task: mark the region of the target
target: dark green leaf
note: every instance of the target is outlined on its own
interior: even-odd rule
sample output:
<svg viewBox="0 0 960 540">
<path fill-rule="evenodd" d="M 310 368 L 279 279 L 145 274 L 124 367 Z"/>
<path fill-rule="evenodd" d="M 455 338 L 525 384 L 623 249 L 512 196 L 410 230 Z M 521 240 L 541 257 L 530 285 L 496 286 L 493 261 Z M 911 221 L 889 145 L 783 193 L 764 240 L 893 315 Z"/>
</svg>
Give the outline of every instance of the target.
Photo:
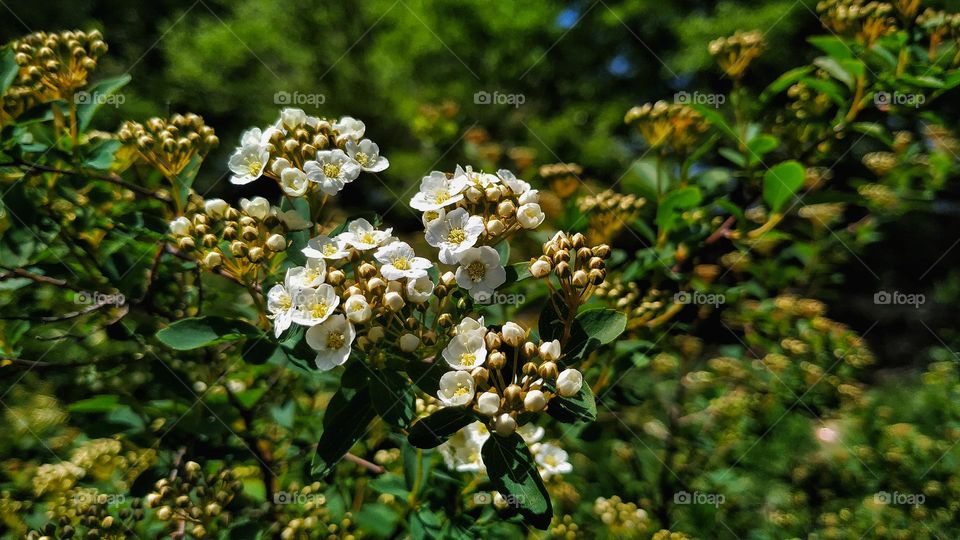
<svg viewBox="0 0 960 540">
<path fill-rule="evenodd" d="M 596 399 L 591 389 L 588 384 L 584 383 L 577 395 L 569 397 L 564 397 L 557 395 L 550 400 L 547 411 L 552 416 L 561 422 L 572 423 L 578 421 L 582 421 L 591 422 L 596 420 L 597 416 Z"/>
<path fill-rule="evenodd" d="M 376 414 L 371 402 L 370 391 L 368 387 L 357 389 L 350 397 L 343 387 L 334 395 L 327 407 L 323 420 L 323 430 L 311 466 L 311 471 L 314 475 L 323 476 L 330 472 L 350 449 L 367 431 L 368 426 Z"/>
<path fill-rule="evenodd" d="M 12 48 L 6 48 L 0 56 L 0 96 L 12 85 L 19 70 L 19 67 L 14 58 L 15 54 Z"/>
<path fill-rule="evenodd" d="M 84 94 L 77 94 L 76 98 L 79 103 L 77 107 L 77 117 L 80 130 L 85 131 L 89 126 L 97 111 L 106 103 L 120 104 L 124 101 L 120 97 L 115 95 L 117 91 L 126 85 L 132 78 L 128 73 L 119 77 L 101 81 L 88 87 Z M 84 95 L 87 99 L 82 99 Z"/>
<path fill-rule="evenodd" d="M 487 440 L 482 449 L 482 458 L 493 486 L 527 519 L 528 523 L 540 529 L 545 529 L 549 526 L 553 513 L 551 502 L 538 471 L 534 459 L 521 436 L 515 433 L 509 437 L 503 437 L 493 434 Z"/>
<path fill-rule="evenodd" d="M 387 369 L 378 371 L 371 374 L 370 379 L 371 395 L 374 407 L 381 418 L 391 425 L 402 428 L 406 428 L 414 418 L 416 410 L 416 397 L 412 386 L 404 375 L 396 371 Z"/>
<path fill-rule="evenodd" d="M 245 321 L 215 316 L 182 319 L 161 330 L 157 334 L 157 338 L 168 347 L 178 350 L 189 350 L 204 347 L 211 345 L 253 337 L 259 338 L 263 335 L 261 331 Z"/>
<path fill-rule="evenodd" d="M 408 438 L 410 444 L 418 448 L 428 449 L 437 447 L 458 431 L 476 420 L 474 413 L 465 407 L 445 407 L 430 415 L 415 422 L 410 428 Z"/>
<path fill-rule="evenodd" d="M 783 206 L 804 182 L 805 170 L 801 163 L 791 160 L 777 164 L 766 171 L 763 181 L 763 199 L 770 207 L 773 212 L 779 212 Z"/>
<path fill-rule="evenodd" d="M 625 330 L 627 319 L 625 314 L 614 309 L 596 308 L 584 311 L 578 314 L 574 320 L 571 329 L 570 338 L 563 348 L 563 360 L 565 365 L 570 365 L 584 359 L 592 352 L 602 345 L 612 342 Z"/>
</svg>

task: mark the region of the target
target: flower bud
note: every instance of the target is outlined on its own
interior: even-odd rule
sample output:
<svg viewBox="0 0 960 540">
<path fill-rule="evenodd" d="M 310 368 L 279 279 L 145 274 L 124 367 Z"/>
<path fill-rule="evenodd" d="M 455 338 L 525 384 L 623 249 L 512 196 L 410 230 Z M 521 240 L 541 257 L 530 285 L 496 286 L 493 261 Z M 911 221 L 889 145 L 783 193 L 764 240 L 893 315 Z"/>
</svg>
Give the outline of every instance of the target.
<svg viewBox="0 0 960 540">
<path fill-rule="evenodd" d="M 522 390 L 517 384 L 511 384 L 504 389 L 503 395 L 508 407 L 515 408 L 521 403 L 521 396 Z"/>
<path fill-rule="evenodd" d="M 247 257 L 251 262 L 256 263 L 263 259 L 264 255 L 263 249 L 257 246 L 256 246 L 248 250 Z"/>
<path fill-rule="evenodd" d="M 212 247 L 214 246 L 219 242 L 216 236 L 212 234 L 205 234 L 202 239 L 202 244 L 206 247 Z"/>
<path fill-rule="evenodd" d="M 386 287 L 386 283 L 382 279 L 378 277 L 374 277 L 367 281 L 367 289 L 371 291 L 377 291 Z"/>
<path fill-rule="evenodd" d="M 374 326 L 367 331 L 367 336 L 370 341 L 375 343 L 381 340 L 385 335 L 385 331 L 384 327 L 380 326 Z"/>
<path fill-rule="evenodd" d="M 504 200 L 499 203 L 497 207 L 497 214 L 502 218 L 509 218 L 514 215 L 516 211 L 516 207 L 512 200 Z"/>
<path fill-rule="evenodd" d="M 251 241 L 257 239 L 258 235 L 258 231 L 255 227 L 251 226 L 247 226 L 242 229 L 241 234 L 241 238 L 247 241 Z"/>
<path fill-rule="evenodd" d="M 556 364 L 551 361 L 547 361 L 540 365 L 538 370 L 540 377 L 546 380 L 555 380 L 558 375 L 558 369 Z"/>
<path fill-rule="evenodd" d="M 549 262 L 542 259 L 539 259 L 531 264 L 530 269 L 531 274 L 536 278 L 542 278 L 548 275 L 552 271 L 551 265 Z"/>
<path fill-rule="evenodd" d="M 492 218 L 486 222 L 486 230 L 489 235 L 493 236 L 497 236 L 503 233 L 505 226 L 503 222 L 496 218 Z"/>
<path fill-rule="evenodd" d="M 278 234 L 273 234 L 266 240 L 266 245 L 270 250 L 279 252 L 285 250 L 287 246 L 286 239 L 282 235 Z"/>
<path fill-rule="evenodd" d="M 499 369 L 503 368 L 506 362 L 505 356 L 502 352 L 498 351 L 494 351 L 488 355 L 487 360 L 488 366 L 492 369 Z"/>
<path fill-rule="evenodd" d="M 589 279 L 588 275 L 585 271 L 581 270 L 577 270 L 573 275 L 572 281 L 574 285 L 579 288 L 585 288 L 589 283 Z"/>
<path fill-rule="evenodd" d="M 546 361 L 554 361 L 558 359 L 561 353 L 559 340 L 553 340 L 553 341 L 541 343 L 539 350 L 540 356 Z"/>
<path fill-rule="evenodd" d="M 497 202 L 500 198 L 501 194 L 500 190 L 498 186 L 493 186 L 486 188 L 485 192 L 484 192 L 486 200 L 490 202 Z"/>
<path fill-rule="evenodd" d="M 582 375 L 577 369 L 566 369 L 557 376 L 557 390 L 560 395 L 566 397 L 570 397 L 576 395 L 581 389 L 583 381 Z"/>
<path fill-rule="evenodd" d="M 572 243 L 574 248 L 578 249 L 585 246 L 586 240 L 582 233 L 575 233 L 572 238 Z"/>
<path fill-rule="evenodd" d="M 524 329 L 519 325 L 511 321 L 504 324 L 501 330 L 501 334 L 503 337 L 503 341 L 512 346 L 517 347 L 522 343 L 526 336 Z"/>
<path fill-rule="evenodd" d="M 500 398 L 494 391 L 489 391 L 480 395 L 477 399 L 477 412 L 486 416 L 492 416 L 499 412 L 500 404 Z"/>
<path fill-rule="evenodd" d="M 566 261 L 562 261 L 556 265 L 555 270 L 556 274 L 560 277 L 567 277 L 570 273 L 570 269 L 569 265 Z"/>
<path fill-rule="evenodd" d="M 405 302 L 402 295 L 396 292 L 387 292 L 384 296 L 384 304 L 392 311 L 398 311 L 404 307 Z"/>
<path fill-rule="evenodd" d="M 474 186 L 470 186 L 464 193 L 465 198 L 469 201 L 474 203 L 478 201 L 482 197 L 483 193 L 481 190 Z"/>
<path fill-rule="evenodd" d="M 610 254 L 610 247 L 606 244 L 601 244 L 601 245 L 593 247 L 592 251 L 594 255 L 603 259 L 609 258 Z"/>
<path fill-rule="evenodd" d="M 451 313 L 444 313 L 439 316 L 438 321 L 439 326 L 443 328 L 448 328 L 452 326 L 454 322 Z"/>
<path fill-rule="evenodd" d="M 328 272 L 326 278 L 326 282 L 332 285 L 336 286 L 341 284 L 345 278 L 345 275 L 343 271 L 339 269 L 333 269 Z"/>
<path fill-rule="evenodd" d="M 494 427 L 496 434 L 502 437 L 508 437 L 515 433 L 517 426 L 516 420 L 508 414 L 504 413 L 497 417 L 494 423 Z"/>
<path fill-rule="evenodd" d="M 546 405 L 546 399 L 541 390 L 532 390 L 526 393 L 524 400 L 524 408 L 530 412 L 538 412 L 544 409 Z"/>
<path fill-rule="evenodd" d="M 522 351 L 525 358 L 532 358 L 538 355 L 538 351 L 537 346 L 530 342 L 525 342 L 522 347 Z"/>
<path fill-rule="evenodd" d="M 235 257 L 242 257 L 246 255 L 247 251 L 247 246 L 243 242 L 239 241 L 235 241 L 230 244 L 230 250 L 231 254 Z"/>
<path fill-rule="evenodd" d="M 190 250 L 195 247 L 195 243 L 192 237 L 181 237 L 178 242 L 178 247 L 182 250 Z"/>
<path fill-rule="evenodd" d="M 416 350 L 419 346 L 421 341 L 419 337 L 411 333 L 404 333 L 400 338 L 399 343 L 400 347 L 403 352 L 412 352 Z"/>
<path fill-rule="evenodd" d="M 480 366 L 481 367 L 474 368 L 471 372 L 471 376 L 474 378 L 476 385 L 487 384 L 489 377 L 489 371 L 484 367 Z"/>
<path fill-rule="evenodd" d="M 229 206 L 227 202 L 222 199 L 217 198 L 204 201 L 204 209 L 206 214 L 215 218 L 222 217 Z"/>
<path fill-rule="evenodd" d="M 203 260 L 204 266 L 209 269 L 213 269 L 219 266 L 222 262 L 222 258 L 219 252 L 212 251 L 212 252 L 207 253 Z"/>
<path fill-rule="evenodd" d="M 377 274 L 377 270 L 375 266 L 370 263 L 366 262 L 361 264 L 359 268 L 359 274 L 362 278 L 367 279 L 373 278 Z"/>
</svg>

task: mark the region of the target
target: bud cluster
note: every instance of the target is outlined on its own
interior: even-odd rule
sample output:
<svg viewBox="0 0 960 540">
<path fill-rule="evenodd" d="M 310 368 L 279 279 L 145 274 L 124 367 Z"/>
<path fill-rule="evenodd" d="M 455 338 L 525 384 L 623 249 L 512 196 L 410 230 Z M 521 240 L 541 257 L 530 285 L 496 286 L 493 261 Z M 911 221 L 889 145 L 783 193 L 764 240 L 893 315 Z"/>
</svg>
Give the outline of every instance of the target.
<svg viewBox="0 0 960 540">
<path fill-rule="evenodd" d="M 183 171 L 195 157 L 203 158 L 220 143 L 212 127 L 206 126 L 202 117 L 193 113 L 175 114 L 168 119 L 156 117 L 149 119 L 143 124 L 133 121 L 126 121 L 118 131 L 118 138 L 125 145 L 135 150 L 141 159 L 157 169 L 167 178 L 173 178 Z"/>
<path fill-rule="evenodd" d="M 13 85 L 32 88 L 38 101 L 42 102 L 57 99 L 72 99 L 74 92 L 86 84 L 88 74 L 96 68 L 100 57 L 107 51 L 107 45 L 102 39 L 102 34 L 98 31 L 85 32 L 77 30 L 57 33 L 36 32 L 13 42 L 14 58 L 19 70 Z"/>
<path fill-rule="evenodd" d="M 547 164 L 540 167 L 539 174 L 554 193 L 559 197 L 564 199 L 573 195 L 581 185 L 580 175 L 584 172 L 580 165 L 573 163 L 556 163 L 554 164 Z"/>
<path fill-rule="evenodd" d="M 621 194 L 610 189 L 580 198 L 577 202 L 577 207 L 581 213 L 588 217 L 588 240 L 592 243 L 609 242 L 630 223 L 637 219 L 641 210 L 646 203 L 646 199 L 633 194 Z"/>
<path fill-rule="evenodd" d="M 599 497 L 595 500 L 593 510 L 605 527 L 611 537 L 620 538 L 629 538 L 640 537 L 642 532 L 648 532 L 652 524 L 647 512 L 632 502 L 624 502 L 619 496 L 615 495 L 609 498 Z"/>
<path fill-rule="evenodd" d="M 118 511 L 111 512 L 111 498 L 93 488 L 79 488 L 65 493 L 50 503 L 48 514 L 52 519 L 39 529 L 29 531 L 25 537 L 30 540 L 72 539 L 111 539 L 121 540 L 128 537 L 129 533 L 138 522 L 143 520 L 145 516 L 141 498 L 133 498 L 130 503 L 130 508 L 122 508 Z"/>
<path fill-rule="evenodd" d="M 649 146 L 656 149 L 665 150 L 669 148 L 675 153 L 683 155 L 689 153 L 702 138 L 709 126 L 708 122 L 699 112 L 684 104 L 659 101 L 653 104 L 649 103 L 631 108 L 625 115 L 625 123 L 636 127 Z"/>
<path fill-rule="evenodd" d="M 940 45 L 947 39 L 952 39 L 956 42 L 960 42 L 960 13 L 949 13 L 931 8 L 927 8 L 924 12 L 919 15 L 916 20 L 917 25 L 925 30 L 929 36 L 930 43 L 929 48 L 930 58 L 934 58 Z M 960 62 L 960 58 L 955 55 L 953 59 L 955 65 Z"/>
<path fill-rule="evenodd" d="M 600 244 L 589 248 L 585 236 L 579 233 L 569 236 L 562 231 L 557 233 L 549 240 L 543 244 L 543 255 L 530 261 L 529 271 L 536 278 L 546 278 L 553 288 L 549 278 L 551 274 L 555 275 L 559 284 L 561 296 L 573 312 L 588 299 L 597 286 L 601 285 L 606 277 L 606 261 L 612 252 L 607 244 Z"/>
<path fill-rule="evenodd" d="M 618 278 L 613 282 L 605 282 L 596 288 L 595 295 L 599 298 L 607 299 L 618 310 L 624 312 L 628 317 L 627 329 L 642 327 L 660 316 L 671 304 L 671 300 L 664 291 L 656 288 L 641 290 L 637 282 L 632 281 L 624 282 Z"/>
<path fill-rule="evenodd" d="M 817 4 L 817 10 L 824 25 L 828 28 L 840 35 L 853 35 L 859 41 L 867 46 L 872 45 L 877 39 L 896 31 L 896 20 L 894 16 L 894 9 L 891 4 L 884 2 L 860 0 L 823 0 Z"/>
<path fill-rule="evenodd" d="M 730 36 L 718 38 L 709 43 L 708 50 L 710 55 L 714 57 L 721 69 L 730 77 L 734 79 L 740 79 L 746 71 L 752 61 L 762 53 L 764 46 L 763 34 L 757 30 L 744 32 L 739 30 Z"/>
<path fill-rule="evenodd" d="M 230 523 L 232 516 L 225 508 L 242 490 L 242 482 L 229 468 L 215 473 L 205 474 L 198 463 L 189 460 L 180 467 L 173 478 L 163 478 L 155 483 L 154 490 L 147 494 L 144 501 L 148 508 L 152 508 L 157 519 L 164 522 L 168 522 L 171 529 L 176 530 L 182 521 L 187 523 L 189 533 L 196 538 L 201 538 Z"/>
<path fill-rule="evenodd" d="M 842 217 L 845 209 L 845 204 L 840 202 L 833 203 L 818 203 L 805 205 L 798 211 L 798 215 L 802 218 L 807 219 L 818 228 L 829 228 L 830 225 Z"/>
</svg>

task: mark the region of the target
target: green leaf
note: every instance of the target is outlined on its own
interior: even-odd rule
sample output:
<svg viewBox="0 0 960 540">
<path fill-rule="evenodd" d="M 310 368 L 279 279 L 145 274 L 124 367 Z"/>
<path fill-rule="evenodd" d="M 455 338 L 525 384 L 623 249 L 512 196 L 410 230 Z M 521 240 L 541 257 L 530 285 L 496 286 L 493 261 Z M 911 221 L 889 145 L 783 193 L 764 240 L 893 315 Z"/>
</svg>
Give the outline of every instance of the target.
<svg viewBox="0 0 960 540">
<path fill-rule="evenodd" d="M 591 422 L 596 420 L 597 416 L 596 400 L 591 388 L 588 384 L 584 383 L 577 395 L 569 397 L 556 396 L 551 399 L 548 406 L 547 411 L 551 416 L 562 422 L 569 423 L 573 423 L 579 421 Z"/>
<path fill-rule="evenodd" d="M 445 407 L 430 415 L 415 422 L 410 428 L 408 438 L 410 444 L 418 448 L 428 449 L 437 447 L 458 431 L 476 420 L 474 413 L 465 407 Z"/>
<path fill-rule="evenodd" d="M 804 182 L 805 170 L 801 163 L 791 160 L 777 164 L 766 171 L 763 181 L 763 198 L 773 212 L 779 212 L 783 206 Z"/>
<path fill-rule="evenodd" d="M 416 397 L 413 391 L 413 387 L 404 375 L 396 371 L 389 370 L 380 370 L 371 374 L 370 379 L 371 395 L 374 407 L 380 417 L 391 425 L 405 429 L 412 421 L 416 412 Z"/>
<path fill-rule="evenodd" d="M 323 476 L 329 473 L 357 441 L 366 434 L 368 425 L 377 416 L 372 404 L 369 387 L 363 387 L 349 394 L 347 390 L 342 388 L 336 392 L 327 407 L 323 420 L 323 430 L 311 464 L 311 471 L 314 475 Z"/>
<path fill-rule="evenodd" d="M 67 408 L 68 412 L 87 413 L 99 413 L 112 411 L 119 406 L 119 395 L 107 394 L 97 396 L 72 403 Z"/>
<path fill-rule="evenodd" d="M 584 311 L 577 315 L 571 327 L 571 335 L 563 351 L 564 364 L 569 365 L 583 360 L 592 352 L 602 345 L 608 344 L 617 338 L 626 328 L 627 318 L 625 314 L 614 309 L 597 308 Z"/>
<path fill-rule="evenodd" d="M 159 331 L 156 336 L 162 343 L 171 348 L 178 350 L 191 350 L 216 344 L 254 337 L 258 338 L 263 336 L 261 331 L 247 322 L 237 319 L 232 319 L 216 316 L 201 317 L 182 319 Z"/>
<path fill-rule="evenodd" d="M 699 104 L 689 105 L 707 119 L 711 124 L 715 126 L 723 132 L 733 141 L 739 145 L 740 141 L 739 135 L 727 122 L 725 117 L 715 107 Z"/>
<path fill-rule="evenodd" d="M 657 208 L 656 219 L 656 223 L 662 232 L 667 232 L 672 229 L 680 213 L 696 206 L 702 201 L 702 195 L 698 187 L 694 186 L 689 186 L 671 192 L 664 197 Z"/>
<path fill-rule="evenodd" d="M 854 85 L 854 78 L 855 74 L 851 72 L 846 62 L 841 62 L 833 58 L 827 57 L 818 57 L 813 63 L 828 73 L 834 78 L 845 84 L 848 88 L 853 89 Z"/>
<path fill-rule="evenodd" d="M 531 525 L 543 530 L 548 527 L 553 515 L 551 502 L 538 471 L 534 459 L 522 438 L 519 434 L 515 433 L 509 437 L 502 437 L 494 434 L 489 437 L 483 446 L 481 454 L 490 479 L 495 489 L 503 495 Z"/>
<path fill-rule="evenodd" d="M 89 126 L 97 111 L 106 103 L 110 101 L 104 98 L 112 96 L 120 89 L 126 85 L 131 79 L 129 73 L 119 77 L 100 81 L 92 85 L 85 91 L 90 98 L 84 103 L 80 103 L 77 108 L 77 115 L 79 127 L 81 131 L 85 131 Z M 123 103 L 122 99 L 113 101 L 118 104 Z"/>
<path fill-rule="evenodd" d="M 779 139 L 773 135 L 765 134 L 760 134 L 752 139 L 747 143 L 748 153 L 747 152 L 748 163 L 754 165 L 762 161 L 762 157 L 779 147 Z"/>
<path fill-rule="evenodd" d="M 838 60 L 850 59 L 854 58 L 853 53 L 848 45 L 838 37 L 829 35 L 809 37 L 807 41 L 824 52 L 829 56 Z"/>
<path fill-rule="evenodd" d="M 767 101 L 771 98 L 779 94 L 803 78 L 815 69 L 811 66 L 803 66 L 801 67 L 792 69 L 781 75 L 769 85 L 762 93 L 760 97 L 760 101 Z"/>
<path fill-rule="evenodd" d="M 12 48 L 7 47 L 0 58 L 0 95 L 2 95 L 13 83 L 20 68 L 15 61 L 15 53 Z"/>
</svg>

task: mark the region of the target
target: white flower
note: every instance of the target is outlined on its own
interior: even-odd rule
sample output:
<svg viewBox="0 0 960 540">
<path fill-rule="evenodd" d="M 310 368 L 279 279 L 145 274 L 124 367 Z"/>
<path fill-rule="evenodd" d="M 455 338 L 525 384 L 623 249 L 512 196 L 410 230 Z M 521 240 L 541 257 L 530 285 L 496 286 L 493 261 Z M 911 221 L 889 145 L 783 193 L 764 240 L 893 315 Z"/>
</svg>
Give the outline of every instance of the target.
<svg viewBox="0 0 960 540">
<path fill-rule="evenodd" d="M 401 310 L 405 304 L 405 301 L 403 297 L 399 292 L 393 291 L 389 291 L 384 294 L 383 303 L 388 309 L 395 312 Z"/>
<path fill-rule="evenodd" d="M 531 185 L 524 180 L 516 178 L 513 172 L 505 169 L 497 170 L 497 174 L 504 184 L 512 190 L 513 194 L 519 196 L 530 189 Z"/>
<path fill-rule="evenodd" d="M 307 330 L 305 337 L 308 345 L 317 352 L 316 365 L 321 371 L 327 371 L 346 362 L 350 354 L 352 343 L 355 337 L 355 329 L 340 313 L 332 316 L 324 322 Z"/>
<path fill-rule="evenodd" d="M 391 238 L 392 228 L 389 228 L 384 231 L 377 230 L 366 219 L 360 218 L 349 223 L 346 231 L 337 236 L 349 245 L 359 250 L 367 250 L 375 248 L 388 242 Z"/>
<path fill-rule="evenodd" d="M 421 341 L 419 337 L 411 333 L 404 333 L 400 338 L 399 343 L 400 347 L 403 352 L 414 352 L 419 346 Z"/>
<path fill-rule="evenodd" d="M 371 309 L 365 296 L 361 294 L 356 294 L 348 297 L 344 304 L 344 309 L 346 313 L 346 317 L 353 323 L 363 323 L 370 319 L 371 315 Z"/>
<path fill-rule="evenodd" d="M 427 227 L 426 235 L 427 244 L 440 249 L 439 256 L 440 261 L 446 264 L 456 264 L 461 253 L 474 246 L 478 238 L 484 230 L 483 218 L 479 216 L 471 216 L 464 208 L 457 208 L 446 214 L 443 218 L 434 220 Z"/>
<path fill-rule="evenodd" d="M 516 419 L 507 413 L 502 413 L 494 419 L 494 429 L 499 436 L 508 437 L 515 433 L 517 426 Z"/>
<path fill-rule="evenodd" d="M 446 406 L 464 406 L 472 401 L 475 393 L 475 385 L 474 380 L 470 373 L 465 371 L 452 371 L 444 374 L 441 378 L 439 384 L 439 390 L 437 395 L 441 402 Z"/>
<path fill-rule="evenodd" d="M 534 458 L 537 463 L 542 478 L 547 481 L 552 475 L 567 474 L 572 471 L 572 466 L 569 462 L 567 452 L 561 448 L 551 443 L 537 443 L 532 447 Z"/>
<path fill-rule="evenodd" d="M 181 216 L 170 222 L 169 227 L 171 233 L 176 236 L 186 236 L 191 234 L 192 224 L 188 218 Z"/>
<path fill-rule="evenodd" d="M 274 331 L 277 338 L 291 325 L 294 308 L 294 302 L 293 297 L 284 285 L 277 284 L 268 291 L 267 298 L 268 319 L 269 318 L 274 320 Z"/>
<path fill-rule="evenodd" d="M 315 289 L 308 289 L 301 291 L 299 301 L 292 321 L 305 326 L 313 326 L 321 323 L 329 317 L 339 304 L 340 299 L 331 285 L 325 283 L 320 285 Z"/>
<path fill-rule="evenodd" d="M 305 194 L 309 186 L 309 182 L 304 172 L 296 168 L 290 167 L 283 170 L 281 174 L 281 180 L 280 184 L 281 188 L 286 195 L 293 197 L 299 197 Z"/>
<path fill-rule="evenodd" d="M 333 124 L 333 128 L 341 135 L 347 136 L 355 140 L 362 138 L 365 131 L 365 124 L 359 120 L 349 116 L 344 116 L 335 123 Z"/>
<path fill-rule="evenodd" d="M 526 332 L 521 326 L 511 321 L 509 321 L 502 326 L 501 333 L 505 342 L 511 346 L 516 347 L 520 345 L 526 337 Z"/>
<path fill-rule="evenodd" d="M 464 168 L 458 165 L 454 173 L 454 179 L 462 178 L 468 186 L 476 187 L 482 191 L 491 186 L 500 182 L 500 178 L 495 175 L 487 173 L 473 171 L 472 166 L 468 166 Z"/>
<path fill-rule="evenodd" d="M 474 299 L 480 299 L 487 298 L 492 295 L 496 288 L 506 282 L 506 274 L 505 269 L 500 263 L 500 255 L 496 250 L 488 246 L 466 249 L 460 256 L 460 266 L 456 272 L 456 279 L 459 286 L 464 289 L 468 290 Z"/>
<path fill-rule="evenodd" d="M 293 166 L 287 159 L 283 158 L 276 158 L 271 165 L 271 171 L 274 175 L 278 177 L 282 177 L 282 173 Z"/>
<path fill-rule="evenodd" d="M 443 457 L 447 467 L 458 472 L 481 472 L 485 470 L 481 455 L 482 446 L 491 435 L 484 424 L 478 421 L 467 426 L 456 433 L 446 442 L 439 446 L 438 450 Z"/>
<path fill-rule="evenodd" d="M 285 282 L 290 289 L 302 289 L 319 287 L 324 281 L 326 273 L 326 264 L 322 258 L 317 258 L 307 257 L 306 266 L 291 267 L 287 270 Z"/>
<path fill-rule="evenodd" d="M 485 392 L 477 398 L 477 408 L 479 413 L 488 416 L 492 416 L 498 412 L 500 407 L 500 396 L 494 392 Z"/>
<path fill-rule="evenodd" d="M 307 161 L 304 165 L 304 170 L 307 174 L 307 178 L 311 181 L 319 184 L 322 192 L 328 195 L 334 195 L 341 191 L 346 183 L 351 182 L 358 177 L 361 170 L 360 165 L 341 150 L 336 149 L 317 152 L 316 160 Z"/>
<path fill-rule="evenodd" d="M 443 357 L 451 367 L 457 370 L 466 370 L 468 371 L 480 366 L 485 362 L 487 353 L 484 341 L 478 334 L 468 333 L 457 336 L 451 340 L 442 352 Z"/>
<path fill-rule="evenodd" d="M 262 130 L 257 127 L 253 127 L 244 132 L 241 136 L 241 146 L 243 147 L 265 145 L 267 144 L 272 136 L 277 130 L 274 128 L 269 128 L 266 130 Z"/>
<path fill-rule="evenodd" d="M 289 131 L 307 123 L 307 115 L 302 109 L 296 108 L 286 108 L 281 111 L 280 118 L 277 126 Z"/>
<path fill-rule="evenodd" d="M 223 216 L 229 207 L 228 203 L 222 199 L 217 198 L 204 201 L 204 209 L 206 214 L 211 217 L 218 218 Z"/>
<path fill-rule="evenodd" d="M 332 260 L 337 260 L 345 258 L 349 256 L 349 252 L 345 248 L 347 247 L 345 242 L 338 238 L 332 238 L 322 235 L 309 240 L 306 247 L 302 248 L 302 253 L 308 257 L 320 257 Z"/>
<path fill-rule="evenodd" d="M 530 189 L 520 195 L 518 199 L 521 205 L 535 203 L 539 202 L 539 190 Z"/>
<path fill-rule="evenodd" d="M 424 212 L 421 219 L 423 225 L 425 229 L 432 223 L 439 219 L 443 219 L 446 214 L 446 210 L 442 208 L 437 210 L 432 210 Z"/>
<path fill-rule="evenodd" d="M 488 330 L 484 322 L 484 317 L 480 316 L 477 320 L 470 317 L 465 317 L 457 326 L 457 335 L 463 335 L 474 334 L 483 340 Z"/>
<path fill-rule="evenodd" d="M 544 361 L 554 361 L 558 359 L 561 353 L 561 349 L 559 340 L 551 340 L 553 341 L 540 343 L 539 351 L 540 355 Z"/>
<path fill-rule="evenodd" d="M 306 219 L 304 219 L 294 208 L 286 211 L 276 213 L 277 217 L 284 223 L 288 230 L 293 231 L 300 231 L 311 227 L 312 223 Z"/>
<path fill-rule="evenodd" d="M 545 429 L 542 427 L 532 423 L 528 423 L 518 428 L 517 431 L 528 445 L 539 442 L 543 437 L 545 433 Z"/>
<path fill-rule="evenodd" d="M 427 275 L 426 270 L 434 265 L 428 260 L 421 257 L 417 257 L 413 249 L 406 242 L 395 242 L 379 248 L 373 256 L 382 264 L 381 273 L 387 280 L 398 280 L 402 278 L 417 279 Z"/>
<path fill-rule="evenodd" d="M 259 220 L 262 220 L 268 216 L 270 212 L 270 205 L 267 199 L 258 196 L 251 199 L 241 198 L 240 203 L 241 209 L 249 216 Z"/>
<path fill-rule="evenodd" d="M 456 203 L 463 199 L 462 191 L 466 188 L 466 179 L 461 176 L 449 180 L 443 172 L 435 171 L 428 176 L 423 177 L 420 186 L 420 191 L 411 199 L 410 204 L 415 209 L 422 211 L 434 211 Z"/>
<path fill-rule="evenodd" d="M 576 369 L 569 368 L 561 372 L 558 376 L 556 385 L 558 393 L 564 397 L 570 397 L 578 394 L 582 387 L 583 379 L 582 374 Z"/>
<path fill-rule="evenodd" d="M 368 139 L 364 139 L 357 143 L 353 140 L 349 140 L 346 145 L 346 153 L 357 162 L 364 171 L 371 172 L 379 172 L 385 170 L 389 165 L 389 161 L 384 157 L 379 155 L 379 148 L 377 144 Z"/>
<path fill-rule="evenodd" d="M 538 203 L 529 203 L 521 205 L 517 212 L 517 219 L 521 226 L 526 229 L 533 229 L 539 226 L 544 221 L 545 217 Z"/>
<path fill-rule="evenodd" d="M 524 399 L 524 408 L 530 412 L 538 412 L 544 409 L 546 405 L 546 399 L 541 390 L 529 390 Z"/>
<path fill-rule="evenodd" d="M 256 180 L 262 175 L 267 163 L 269 159 L 269 152 L 265 144 L 239 147 L 229 159 L 228 164 L 229 169 L 235 174 L 231 178 L 231 183 L 238 185 L 244 185 Z"/>
<path fill-rule="evenodd" d="M 406 289 L 406 293 L 407 299 L 416 304 L 424 303 L 429 300 L 433 293 L 434 288 L 434 284 L 429 276 L 423 276 L 414 280 L 407 280 Z"/>
</svg>

